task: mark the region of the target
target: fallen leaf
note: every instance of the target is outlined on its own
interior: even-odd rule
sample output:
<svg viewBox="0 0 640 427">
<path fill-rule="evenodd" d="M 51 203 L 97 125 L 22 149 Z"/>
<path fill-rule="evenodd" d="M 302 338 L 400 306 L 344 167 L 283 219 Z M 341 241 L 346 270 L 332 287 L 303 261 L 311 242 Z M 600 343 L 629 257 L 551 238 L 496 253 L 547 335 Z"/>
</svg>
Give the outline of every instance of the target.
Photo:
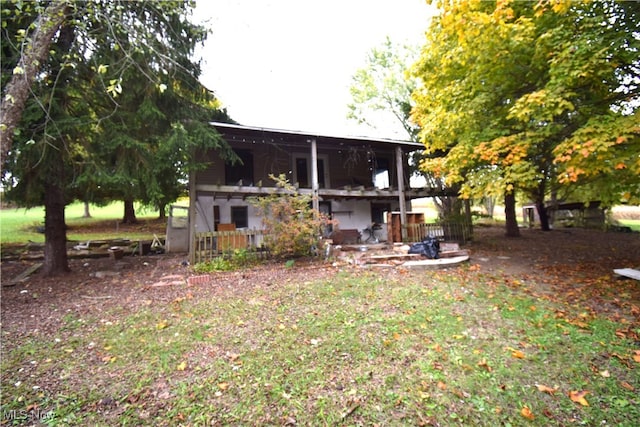
<svg viewBox="0 0 640 427">
<path fill-rule="evenodd" d="M 218 384 L 218 388 L 223 391 L 227 390 L 229 386 L 229 384 L 225 382 L 223 382 Z"/>
<path fill-rule="evenodd" d="M 167 328 L 169 324 L 165 320 L 161 321 L 156 324 L 156 328 L 160 330 Z"/>
<path fill-rule="evenodd" d="M 225 355 L 229 360 L 233 362 L 238 360 L 240 358 L 240 354 L 228 352 Z"/>
<path fill-rule="evenodd" d="M 441 390 L 446 390 L 447 386 L 444 382 L 440 381 L 438 381 L 437 384 L 437 388 Z"/>
<path fill-rule="evenodd" d="M 625 381 L 620 381 L 620 385 L 624 388 L 630 391 L 635 391 L 635 389 L 632 385 Z"/>
<path fill-rule="evenodd" d="M 523 417 L 529 419 L 529 420 L 533 420 L 535 417 L 531 411 L 527 406 L 524 406 L 521 410 L 521 412 L 520 412 Z"/>
<path fill-rule="evenodd" d="M 589 325 L 585 322 L 578 320 L 566 320 L 566 322 L 570 324 L 578 327 L 582 329 L 589 329 Z"/>
<path fill-rule="evenodd" d="M 185 370 L 187 365 L 186 361 L 184 361 L 177 365 L 176 369 L 179 371 L 183 371 Z"/>
<path fill-rule="evenodd" d="M 632 369 L 632 366 L 627 355 L 621 355 L 617 353 L 611 353 L 611 357 L 615 357 L 616 358 L 623 364 L 628 368 Z"/>
<path fill-rule="evenodd" d="M 483 360 L 479 361 L 477 365 L 482 368 L 486 369 L 487 372 L 491 372 L 492 370 L 491 366 L 489 366 L 488 361 L 487 363 L 486 359 L 481 359 Z"/>
<path fill-rule="evenodd" d="M 103 362 L 106 363 L 114 363 L 117 358 L 114 356 L 104 356 L 102 359 Z"/>
<path fill-rule="evenodd" d="M 611 376 L 609 371 L 607 370 L 605 370 L 598 373 L 604 378 L 609 378 Z"/>
<path fill-rule="evenodd" d="M 513 358 L 524 359 L 525 357 L 525 355 L 522 351 L 518 350 L 513 350 L 511 354 Z"/>
<path fill-rule="evenodd" d="M 638 363 L 640 363 L 640 350 L 635 350 L 635 354 L 632 356 L 634 361 Z"/>
<path fill-rule="evenodd" d="M 583 406 L 589 406 L 589 404 L 586 399 L 585 396 L 590 393 L 588 392 L 590 391 L 586 391 L 582 390 L 584 391 L 571 391 L 569 392 L 569 396 L 572 401 L 580 404 Z"/>
<path fill-rule="evenodd" d="M 538 384 L 536 384 L 537 389 L 541 392 L 544 392 L 552 395 L 558 390 L 557 386 L 556 388 L 552 388 L 544 385 Z"/>
</svg>

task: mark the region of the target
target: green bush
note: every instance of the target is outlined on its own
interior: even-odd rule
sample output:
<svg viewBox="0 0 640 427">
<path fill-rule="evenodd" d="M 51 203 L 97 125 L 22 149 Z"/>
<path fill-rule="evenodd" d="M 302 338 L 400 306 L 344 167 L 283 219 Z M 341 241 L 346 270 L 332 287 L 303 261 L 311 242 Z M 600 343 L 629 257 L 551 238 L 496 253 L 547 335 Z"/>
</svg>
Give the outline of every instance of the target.
<svg viewBox="0 0 640 427">
<path fill-rule="evenodd" d="M 255 254 L 245 249 L 235 249 L 233 252 L 214 258 L 210 261 L 196 264 L 193 269 L 197 273 L 208 273 L 216 271 L 231 271 L 236 270 L 250 266 L 255 265 L 259 260 Z"/>
<path fill-rule="evenodd" d="M 295 186 L 289 183 L 284 174 L 278 176 L 270 175 L 270 177 L 282 191 L 262 197 L 251 198 L 250 202 L 257 208 L 259 214 L 263 219 L 263 226 L 265 230 L 265 243 L 275 257 L 300 256 L 306 256 L 312 253 L 313 248 L 317 248 L 321 235 L 321 231 L 334 222 L 325 215 L 311 208 L 312 196 L 300 194 Z"/>
</svg>

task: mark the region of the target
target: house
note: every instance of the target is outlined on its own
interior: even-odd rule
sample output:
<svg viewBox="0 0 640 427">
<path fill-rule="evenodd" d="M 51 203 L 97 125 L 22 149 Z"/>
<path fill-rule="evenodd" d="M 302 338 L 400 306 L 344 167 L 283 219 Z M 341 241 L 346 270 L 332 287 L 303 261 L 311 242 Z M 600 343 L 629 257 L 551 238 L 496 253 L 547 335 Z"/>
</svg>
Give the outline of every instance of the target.
<svg viewBox="0 0 640 427">
<path fill-rule="evenodd" d="M 441 195 L 441 189 L 410 188 L 408 153 L 425 148 L 422 144 L 406 141 L 357 137 L 345 137 L 321 135 L 296 131 L 271 129 L 220 123 L 211 123 L 242 161 L 232 164 L 223 160 L 215 150 L 204 154 L 210 166 L 191 175 L 189 186 L 190 202 L 189 212 L 190 252 L 194 252 L 194 247 L 198 234 L 226 230 L 253 230 L 262 228 L 261 219 L 249 201 L 250 197 L 265 195 L 278 190 L 269 176 L 284 173 L 290 182 L 299 188 L 300 193 L 312 195 L 312 207 L 338 221 L 340 230 L 361 233 L 374 223 L 381 224 L 386 223 L 386 213 L 394 211 L 404 224 L 407 213 L 411 211 L 411 199 Z M 381 240 L 386 240 L 387 229 L 382 227 L 375 236 Z"/>
</svg>

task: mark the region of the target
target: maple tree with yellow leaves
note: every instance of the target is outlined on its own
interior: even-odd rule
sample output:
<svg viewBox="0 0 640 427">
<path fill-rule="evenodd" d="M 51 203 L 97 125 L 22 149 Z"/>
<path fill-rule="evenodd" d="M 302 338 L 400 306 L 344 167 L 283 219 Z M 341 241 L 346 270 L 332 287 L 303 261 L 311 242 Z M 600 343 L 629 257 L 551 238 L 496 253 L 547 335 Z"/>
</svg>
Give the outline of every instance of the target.
<svg viewBox="0 0 640 427">
<path fill-rule="evenodd" d="M 505 0 L 495 2 L 465 1 L 439 2 L 442 14 L 433 21 L 419 60 L 411 71 L 423 84 L 412 94 L 416 104 L 412 118 L 421 128 L 420 138 L 433 157 L 424 161 L 422 168 L 444 176 L 449 183 L 461 183 L 463 197 L 504 196 L 506 208 L 515 209 L 515 195 L 519 194 L 535 202 L 544 230 L 549 228 L 545 205 L 546 199 L 599 200 L 606 206 L 621 203 L 638 203 L 640 193 L 640 122 L 637 111 L 640 104 L 639 11 L 633 2 L 579 2 L 557 1 L 521 2 Z M 518 235 L 515 210 L 508 215 L 507 234 Z"/>
</svg>

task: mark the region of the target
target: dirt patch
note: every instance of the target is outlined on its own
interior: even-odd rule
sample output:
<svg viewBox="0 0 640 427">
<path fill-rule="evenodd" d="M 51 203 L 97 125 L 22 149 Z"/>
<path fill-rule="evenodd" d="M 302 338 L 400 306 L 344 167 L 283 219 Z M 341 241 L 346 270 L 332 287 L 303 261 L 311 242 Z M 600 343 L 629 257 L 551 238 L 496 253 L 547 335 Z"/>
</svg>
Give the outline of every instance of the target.
<svg viewBox="0 0 640 427">
<path fill-rule="evenodd" d="M 183 253 L 145 256 L 126 256 L 121 261 L 108 258 L 70 260 L 71 273 L 59 277 L 45 278 L 35 274 L 15 286 L 2 288 L 2 327 L 4 336 L 28 334 L 36 330 L 42 333 L 56 331 L 65 315 L 108 312 L 130 312 L 141 306 L 172 300 L 183 291 L 187 284 L 196 288 L 199 296 L 208 297 L 230 288 L 241 297 L 249 295 L 254 286 L 271 286 L 283 281 L 305 281 L 324 277 L 343 268 L 354 268 L 347 265 L 328 267 L 327 263 L 298 261 L 293 269 L 276 262 L 243 271 L 215 274 L 200 283 L 189 278 L 195 276 Z M 640 283 L 633 280 L 622 280 L 614 276 L 613 268 L 640 267 L 640 235 L 635 233 L 604 232 L 593 230 L 569 229 L 546 232 L 523 229 L 521 238 L 506 238 L 502 228 L 476 228 L 473 242 L 466 246 L 471 256 L 470 264 L 458 268 L 472 268 L 481 274 L 499 276 L 515 286 L 523 286 L 536 297 L 555 299 L 582 306 L 591 312 L 634 324 L 640 320 Z M 1 267 L 2 283 L 7 284 L 34 263 L 23 261 L 3 261 Z M 393 269 L 384 274 L 395 274 Z"/>
<path fill-rule="evenodd" d="M 599 315 L 621 323 L 635 336 L 632 330 L 640 325 L 640 282 L 615 276 L 613 269 L 630 268 L 640 269 L 640 233 L 610 232 L 574 228 L 546 231 L 524 229 L 520 238 L 505 238 L 504 231 L 498 228 L 477 228 L 475 232 L 475 239 L 469 246 L 473 262 L 481 272 L 501 276 L 514 286 L 524 289 L 535 297 L 557 301 L 574 310 L 583 310 L 586 315 Z"/>
<path fill-rule="evenodd" d="M 545 232 L 535 229 L 522 229 L 520 238 L 509 238 L 504 235 L 504 230 L 496 227 L 477 227 L 474 231 L 475 239 L 468 247 L 474 255 L 474 261 L 491 269 L 503 269 L 507 272 L 532 275 L 551 274 L 554 278 L 563 279 L 561 271 L 563 267 L 568 267 L 568 275 L 585 266 L 586 271 L 580 272 L 592 277 L 612 274 L 612 268 L 633 267 L 640 267 L 640 233 L 607 232 L 574 228 L 561 229 Z"/>
</svg>

